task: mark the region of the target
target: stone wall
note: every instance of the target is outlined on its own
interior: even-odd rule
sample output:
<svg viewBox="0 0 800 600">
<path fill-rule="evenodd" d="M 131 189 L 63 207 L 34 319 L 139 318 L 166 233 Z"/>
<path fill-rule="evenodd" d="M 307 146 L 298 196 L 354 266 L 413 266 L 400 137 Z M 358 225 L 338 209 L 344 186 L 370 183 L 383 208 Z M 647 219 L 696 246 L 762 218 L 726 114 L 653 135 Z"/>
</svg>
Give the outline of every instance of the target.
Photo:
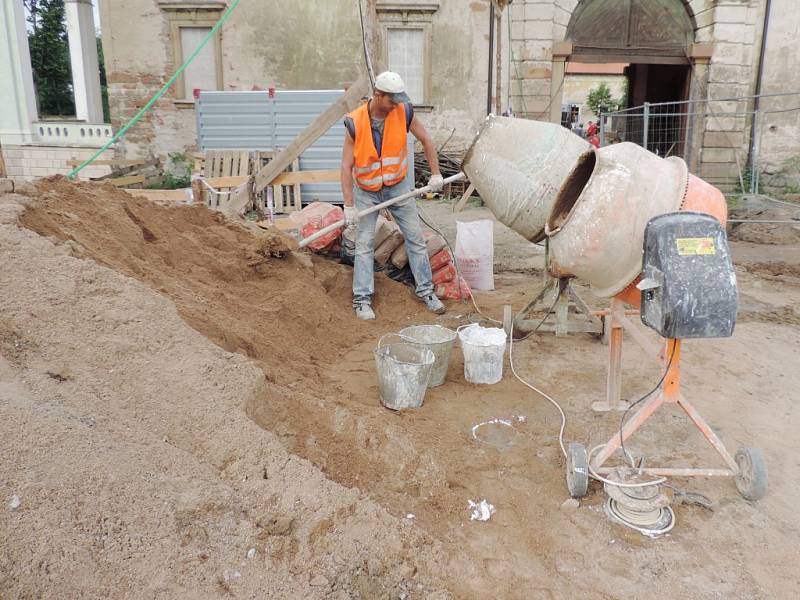
<svg viewBox="0 0 800 600">
<path fill-rule="evenodd" d="M 8 177 L 16 177 L 33 178 L 59 174 L 67 176 L 74 168 L 68 165 L 68 161 L 75 160 L 83 161 L 92 156 L 98 150 L 89 148 L 79 148 L 27 145 L 12 146 L 3 146 L 2 151 L 5 162 Z M 80 172 L 78 178 L 85 179 L 99 177 L 110 173 L 110 167 L 89 165 Z M 113 150 L 108 150 L 98 159 L 113 159 Z"/>
</svg>

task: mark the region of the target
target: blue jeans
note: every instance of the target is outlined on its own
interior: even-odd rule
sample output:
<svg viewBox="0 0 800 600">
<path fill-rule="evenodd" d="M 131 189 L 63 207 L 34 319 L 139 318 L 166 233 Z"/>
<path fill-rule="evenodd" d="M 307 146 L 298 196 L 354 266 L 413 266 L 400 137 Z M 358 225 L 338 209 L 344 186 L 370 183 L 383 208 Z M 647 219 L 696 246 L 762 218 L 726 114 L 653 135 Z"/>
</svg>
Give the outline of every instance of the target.
<svg viewBox="0 0 800 600">
<path fill-rule="evenodd" d="M 423 238 L 415 198 L 409 198 L 387 208 L 399 227 L 404 237 L 410 267 L 416 282 L 416 295 L 422 298 L 433 293 L 432 275 L 426 245 Z M 371 304 L 374 291 L 374 236 L 378 212 L 374 212 L 359 219 L 357 230 L 353 280 L 353 305 Z M 354 184 L 354 204 L 359 212 L 410 191 L 407 182 L 401 182 L 393 186 L 385 186 L 377 192 L 366 191 Z"/>
</svg>

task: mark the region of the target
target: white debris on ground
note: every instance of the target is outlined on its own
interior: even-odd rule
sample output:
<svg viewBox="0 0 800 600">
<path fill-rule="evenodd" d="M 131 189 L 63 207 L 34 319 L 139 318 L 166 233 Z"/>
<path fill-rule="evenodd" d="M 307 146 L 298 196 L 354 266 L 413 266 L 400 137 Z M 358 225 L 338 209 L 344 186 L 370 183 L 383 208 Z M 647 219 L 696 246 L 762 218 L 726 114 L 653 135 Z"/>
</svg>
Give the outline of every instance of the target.
<svg viewBox="0 0 800 600">
<path fill-rule="evenodd" d="M 8 505 L 9 509 L 11 510 L 15 510 L 20 507 L 21 503 L 21 502 L 20 498 L 16 495 L 14 495 Z"/>
<path fill-rule="evenodd" d="M 484 499 L 479 502 L 476 502 L 472 500 L 468 500 L 468 510 L 470 510 L 470 520 L 488 521 L 496 511 L 495 507 L 485 499 Z"/>
</svg>

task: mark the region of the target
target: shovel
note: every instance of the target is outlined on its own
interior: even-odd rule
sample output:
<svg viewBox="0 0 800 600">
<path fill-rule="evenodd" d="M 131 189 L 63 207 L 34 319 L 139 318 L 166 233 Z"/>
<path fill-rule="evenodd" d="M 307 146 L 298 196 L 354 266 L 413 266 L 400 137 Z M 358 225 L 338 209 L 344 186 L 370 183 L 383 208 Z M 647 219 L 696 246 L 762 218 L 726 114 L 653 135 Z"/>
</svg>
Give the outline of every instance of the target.
<svg viewBox="0 0 800 600">
<path fill-rule="evenodd" d="M 417 196 L 431 191 L 429 185 L 424 187 L 414 190 L 371 207 L 358 213 L 359 218 L 380 210 L 408 198 Z M 345 225 L 345 220 L 340 220 L 316 232 L 307 238 L 303 239 L 299 244 L 299 248 L 303 248 L 315 240 Z M 462 171 L 454 175 L 443 180 L 443 184 L 448 184 L 462 179 L 466 176 Z"/>
</svg>

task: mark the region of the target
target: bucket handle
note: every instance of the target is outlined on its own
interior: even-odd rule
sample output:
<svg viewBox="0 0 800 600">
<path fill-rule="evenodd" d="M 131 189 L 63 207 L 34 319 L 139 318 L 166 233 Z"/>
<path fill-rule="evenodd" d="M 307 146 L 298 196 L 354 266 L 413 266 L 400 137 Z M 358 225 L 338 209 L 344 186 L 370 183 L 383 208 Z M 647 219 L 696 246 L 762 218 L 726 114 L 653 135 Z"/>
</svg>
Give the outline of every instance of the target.
<svg viewBox="0 0 800 600">
<path fill-rule="evenodd" d="M 380 349 L 382 346 L 383 340 L 388 336 L 393 336 L 398 337 L 402 340 L 407 341 L 406 338 L 405 338 L 398 333 L 394 332 L 389 332 L 387 333 L 386 333 L 379 339 L 378 344 L 376 349 Z"/>
<path fill-rule="evenodd" d="M 406 335 L 402 335 L 402 331 L 395 334 L 397 335 L 406 342 L 419 345 L 427 346 L 426 343 L 416 341 L 415 339 Z M 444 330 L 453 331 L 452 330 L 442 326 L 438 324 L 432 324 L 427 326 L 433 327 Z M 442 342 L 430 342 L 435 344 L 438 343 L 444 343 Z M 458 329 L 456 331 L 456 336 L 457 338 Z"/>
</svg>

